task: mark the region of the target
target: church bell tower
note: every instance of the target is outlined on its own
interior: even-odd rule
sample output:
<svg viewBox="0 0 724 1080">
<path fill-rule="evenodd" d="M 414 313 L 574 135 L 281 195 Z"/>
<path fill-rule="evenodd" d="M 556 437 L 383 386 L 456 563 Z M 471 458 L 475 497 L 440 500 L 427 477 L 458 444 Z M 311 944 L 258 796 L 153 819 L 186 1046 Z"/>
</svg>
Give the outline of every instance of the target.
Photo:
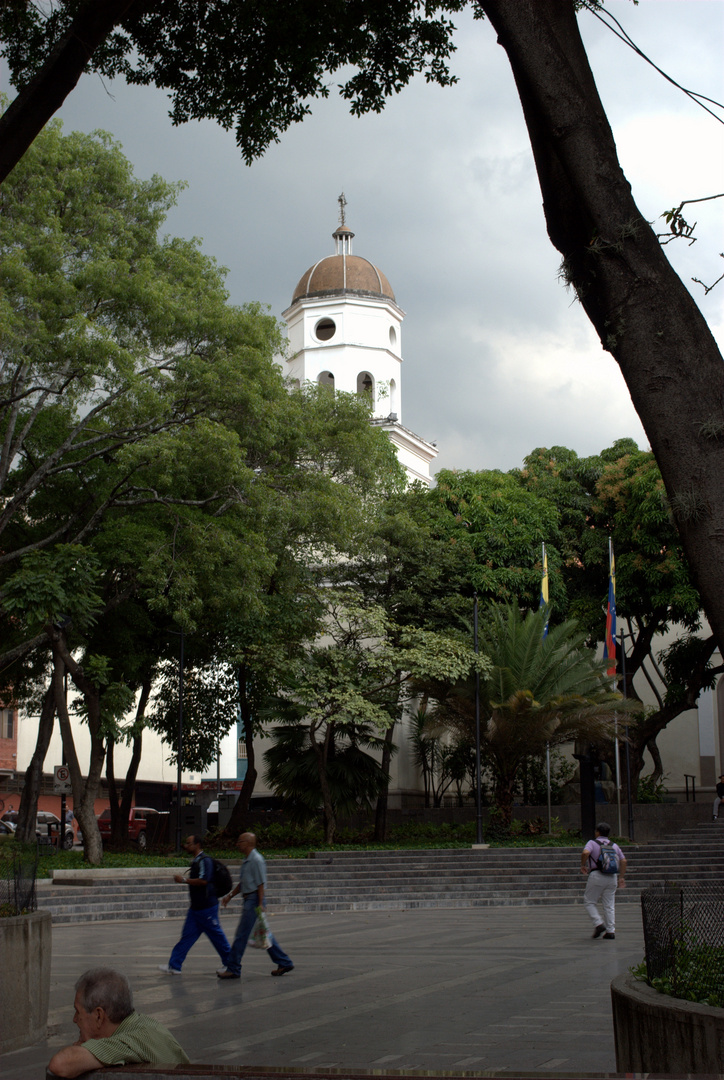
<svg viewBox="0 0 724 1080">
<path fill-rule="evenodd" d="M 404 314 L 385 275 L 371 261 L 352 253 L 353 232 L 345 224 L 345 201 L 343 194 L 340 198 L 340 224 L 332 235 L 335 245 L 334 253 L 320 259 L 303 274 L 296 287 L 289 308 L 282 314 L 287 324 L 290 349 L 287 374 L 298 386 L 311 381 L 338 391 L 369 395 L 373 422 L 386 430 L 410 479 L 430 484 L 430 466 L 438 450 L 402 425 L 402 375 L 401 328 Z"/>
</svg>

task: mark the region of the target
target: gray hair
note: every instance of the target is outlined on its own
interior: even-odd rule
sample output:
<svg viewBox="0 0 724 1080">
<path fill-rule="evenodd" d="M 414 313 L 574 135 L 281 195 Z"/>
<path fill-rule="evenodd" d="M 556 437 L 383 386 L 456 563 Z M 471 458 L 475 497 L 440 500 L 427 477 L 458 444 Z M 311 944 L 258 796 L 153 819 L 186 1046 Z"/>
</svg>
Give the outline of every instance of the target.
<svg viewBox="0 0 724 1080">
<path fill-rule="evenodd" d="M 75 983 L 75 989 L 80 995 L 80 1001 L 85 1012 L 89 1012 L 98 1007 L 102 1007 L 111 1022 L 118 1024 L 134 1011 L 132 991 L 128 980 L 125 975 L 114 969 L 101 967 L 87 970 Z"/>
<path fill-rule="evenodd" d="M 611 827 L 608 823 L 604 822 L 599 822 L 596 827 L 597 835 L 605 837 L 609 836 L 611 831 Z"/>
</svg>

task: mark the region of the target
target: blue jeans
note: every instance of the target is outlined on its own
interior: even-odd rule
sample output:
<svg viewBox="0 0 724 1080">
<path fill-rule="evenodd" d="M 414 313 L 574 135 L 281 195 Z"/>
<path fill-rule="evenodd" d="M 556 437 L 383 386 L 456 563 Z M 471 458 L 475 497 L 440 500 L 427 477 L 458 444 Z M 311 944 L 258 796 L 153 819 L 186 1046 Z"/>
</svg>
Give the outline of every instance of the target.
<svg viewBox="0 0 724 1080">
<path fill-rule="evenodd" d="M 188 952 L 204 932 L 218 953 L 225 966 L 228 961 L 230 948 L 228 941 L 219 921 L 218 902 L 206 908 L 199 910 L 190 908 L 187 913 L 180 940 L 173 949 L 168 965 L 175 970 L 180 970 Z"/>
<path fill-rule="evenodd" d="M 226 969 L 237 975 L 241 972 L 241 960 L 256 920 L 256 909 L 258 905 L 257 893 L 252 893 L 243 900 L 242 912 L 226 965 Z M 290 958 L 281 948 L 274 937 L 270 934 L 272 945 L 267 951 L 272 961 L 282 968 L 290 968 L 294 966 Z"/>
</svg>

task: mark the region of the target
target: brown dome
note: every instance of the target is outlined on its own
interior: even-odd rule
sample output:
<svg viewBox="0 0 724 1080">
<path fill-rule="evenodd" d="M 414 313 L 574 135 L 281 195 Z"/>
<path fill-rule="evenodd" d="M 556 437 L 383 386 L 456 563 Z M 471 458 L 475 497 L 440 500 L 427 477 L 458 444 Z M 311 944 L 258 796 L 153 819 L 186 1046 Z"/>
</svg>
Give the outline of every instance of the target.
<svg viewBox="0 0 724 1080">
<path fill-rule="evenodd" d="M 394 293 L 384 274 L 365 258 L 349 254 L 333 254 L 322 259 L 307 270 L 300 280 L 293 294 L 292 304 L 304 298 L 349 294 L 372 297 L 383 297 L 395 301 Z"/>
</svg>

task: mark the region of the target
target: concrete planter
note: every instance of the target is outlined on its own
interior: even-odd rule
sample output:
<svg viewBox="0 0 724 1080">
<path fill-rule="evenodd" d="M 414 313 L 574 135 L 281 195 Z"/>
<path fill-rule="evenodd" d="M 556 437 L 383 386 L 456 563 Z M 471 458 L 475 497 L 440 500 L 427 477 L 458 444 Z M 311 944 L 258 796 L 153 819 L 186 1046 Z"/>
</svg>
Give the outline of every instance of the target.
<svg viewBox="0 0 724 1080">
<path fill-rule="evenodd" d="M 678 1075 L 724 1073 L 724 1009 L 689 1002 L 663 994 L 626 973 L 613 980 L 611 987 L 617 1071 L 623 1073 L 648 1072 Z"/>
<path fill-rule="evenodd" d="M 0 1054 L 28 1046 L 46 1037 L 48 1012 L 52 942 L 51 915 L 47 912 L 36 912 L 30 914 L 0 919 L 0 955 L 2 959 L 2 977 L 0 981 Z"/>
</svg>

